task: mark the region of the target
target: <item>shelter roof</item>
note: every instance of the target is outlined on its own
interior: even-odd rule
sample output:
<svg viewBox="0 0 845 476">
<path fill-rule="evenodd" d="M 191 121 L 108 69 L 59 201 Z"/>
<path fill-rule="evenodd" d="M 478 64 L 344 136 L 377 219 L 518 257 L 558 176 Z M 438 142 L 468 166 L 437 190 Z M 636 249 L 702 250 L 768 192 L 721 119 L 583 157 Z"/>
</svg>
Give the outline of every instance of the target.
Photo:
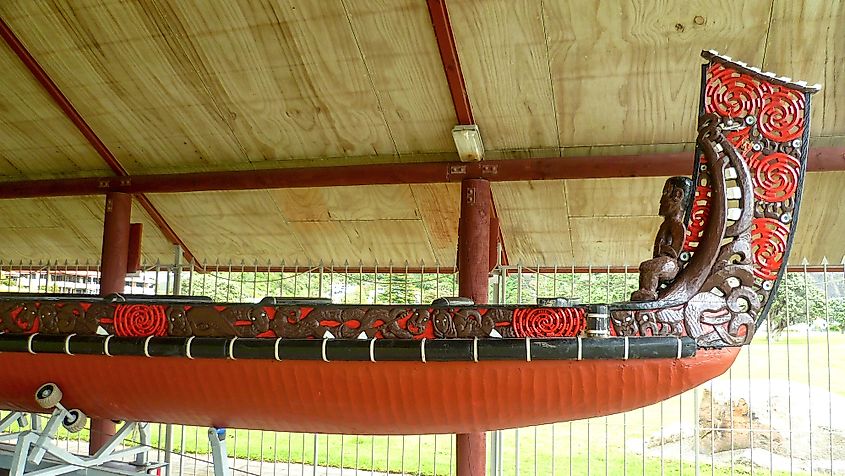
<svg viewBox="0 0 845 476">
<path fill-rule="evenodd" d="M 10 0 L 0 3 L 0 17 L 129 175 L 458 160 L 450 130 L 457 123 L 456 110 L 429 9 L 437 1 L 191 2 L 133 2 L 94 0 L 65 3 Z M 825 84 L 813 100 L 811 147 L 845 150 L 845 4 L 836 0 L 793 2 L 766 0 L 655 4 L 635 2 L 563 1 L 451 1 L 447 2 L 449 18 L 472 115 L 481 132 L 489 159 L 596 157 L 682 152 L 692 153 L 699 88 L 699 50 L 713 48 L 769 71 Z M 166 194 L 148 194 L 149 202 L 199 260 L 331 262 L 455 264 L 459 185 L 443 183 Z M 504 182 L 492 186 L 510 263 L 578 265 L 635 264 L 649 255 L 662 177 Z M 0 180 L 107 176 L 114 172 L 7 44 L 0 44 Z M 100 246 L 103 198 L 93 196 L 0 200 L 0 239 L 4 244 L 3 259 L 98 259 Z M 832 203 L 845 203 L 844 166 L 838 172 L 810 173 L 793 258 L 819 262 L 825 256 L 838 263 L 845 245 L 845 223 Z M 172 260 L 173 248 L 147 207 L 135 205 L 133 220 L 145 223 L 144 255 L 147 260 Z"/>
</svg>

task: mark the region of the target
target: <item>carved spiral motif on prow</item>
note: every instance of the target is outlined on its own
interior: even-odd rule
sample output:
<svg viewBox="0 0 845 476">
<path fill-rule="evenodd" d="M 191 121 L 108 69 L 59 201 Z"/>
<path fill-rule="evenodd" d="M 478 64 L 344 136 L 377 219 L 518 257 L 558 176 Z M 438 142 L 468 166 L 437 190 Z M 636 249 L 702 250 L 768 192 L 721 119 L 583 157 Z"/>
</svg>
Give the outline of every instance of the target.
<svg viewBox="0 0 845 476">
<path fill-rule="evenodd" d="M 713 112 L 725 117 L 741 117 L 749 112 L 758 110 L 762 105 L 762 96 L 759 85 L 752 77 L 730 70 L 719 64 L 714 64 L 709 68 L 712 80 L 708 81 L 705 92 L 706 102 L 706 112 Z"/>
<path fill-rule="evenodd" d="M 754 260 L 754 275 L 765 280 L 775 280 L 784 260 L 789 234 L 789 229 L 777 220 L 769 218 L 755 218 L 753 222 L 751 247 Z"/>
<path fill-rule="evenodd" d="M 804 120 L 803 113 L 805 106 L 804 97 L 794 91 L 783 89 L 768 96 L 768 100 L 761 110 L 759 129 L 763 136 L 769 139 L 780 142 L 789 141 L 800 137 L 804 130 Z"/>
<path fill-rule="evenodd" d="M 795 157 L 781 153 L 773 153 L 755 161 L 755 172 L 753 179 L 755 190 L 755 195 L 760 199 L 770 202 L 782 202 L 794 196 L 798 186 L 800 171 L 800 162 Z"/>
<path fill-rule="evenodd" d="M 514 333 L 517 337 L 573 337 L 581 333 L 586 327 L 585 310 L 578 308 L 531 308 L 529 309 L 519 309 L 514 312 L 512 324 Z"/>
<path fill-rule="evenodd" d="M 160 336 L 166 336 L 168 328 L 168 321 L 165 312 L 165 307 L 161 305 L 150 305 L 144 304 L 124 305 L 120 304 L 116 306 L 114 314 L 114 323 L 115 333 L 119 336 L 137 337 Z"/>
</svg>

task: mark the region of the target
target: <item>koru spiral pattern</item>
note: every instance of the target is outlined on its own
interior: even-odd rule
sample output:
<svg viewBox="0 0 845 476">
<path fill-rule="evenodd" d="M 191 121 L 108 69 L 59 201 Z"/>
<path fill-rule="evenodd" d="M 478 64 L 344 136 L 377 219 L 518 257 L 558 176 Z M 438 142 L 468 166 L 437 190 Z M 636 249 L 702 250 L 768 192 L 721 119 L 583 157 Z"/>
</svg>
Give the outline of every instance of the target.
<svg viewBox="0 0 845 476">
<path fill-rule="evenodd" d="M 569 337 L 578 336 L 586 327 L 586 320 L 584 308 L 525 308 L 514 311 L 512 324 L 515 337 Z"/>
<path fill-rule="evenodd" d="M 769 218 L 755 218 L 753 222 L 752 241 L 752 248 L 754 255 L 754 262 L 759 265 L 754 267 L 754 275 L 765 280 L 772 280 L 777 278 L 777 272 L 783 264 L 789 236 L 789 229 L 777 220 Z"/>
<path fill-rule="evenodd" d="M 806 125 L 805 111 L 807 107 L 805 93 L 768 80 L 765 76 L 741 72 L 723 63 L 714 62 L 708 67 L 705 91 L 705 112 L 720 114 L 733 129 L 725 136 L 733 143 L 748 165 L 751 172 L 755 198 L 755 216 L 752 233 L 753 237 L 754 275 L 763 280 L 776 280 L 781 269 L 801 179 L 802 161 L 805 156 L 806 144 L 803 144 Z M 700 217 L 707 214 L 697 199 L 692 211 L 690 229 L 698 231 Z M 699 185 L 708 179 L 705 167 L 699 174 Z M 691 233 L 687 241 L 694 241 L 697 236 Z"/>
<path fill-rule="evenodd" d="M 164 306 L 158 305 L 154 305 L 133 304 L 131 305 L 117 305 L 114 312 L 114 323 L 115 334 L 119 336 L 135 337 L 164 336 L 168 334 L 168 320 L 166 316 Z"/>
</svg>

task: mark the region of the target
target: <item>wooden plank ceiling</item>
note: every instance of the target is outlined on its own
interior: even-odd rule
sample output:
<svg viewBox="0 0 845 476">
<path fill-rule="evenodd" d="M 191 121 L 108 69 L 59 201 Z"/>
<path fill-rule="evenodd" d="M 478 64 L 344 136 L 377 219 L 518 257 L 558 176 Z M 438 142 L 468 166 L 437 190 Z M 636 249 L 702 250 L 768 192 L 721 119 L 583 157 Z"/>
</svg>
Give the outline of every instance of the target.
<svg viewBox="0 0 845 476">
<path fill-rule="evenodd" d="M 456 119 L 425 0 L 284 2 L 164 1 L 160 2 L 8 0 L 0 3 L 0 15 L 130 174 L 376 163 L 456 160 L 450 130 Z M 837 0 L 778 0 L 663 2 L 448 0 L 449 13 L 470 101 L 490 158 L 552 157 L 690 151 L 697 107 L 699 50 L 713 48 L 781 74 L 825 84 L 814 100 L 812 144 L 845 147 L 845 4 Z M 209 261 L 364 264 L 454 265 L 459 191 L 456 185 L 393 186 L 149 195 L 152 202 L 198 259 Z M 617 179 L 498 183 L 493 186 L 506 248 L 512 263 L 555 265 L 633 265 L 647 256 L 658 221 L 654 216 L 662 179 Z M 0 47 L 0 180 L 110 175 L 109 169 L 4 43 Z M 0 200 L 0 237 L 6 245 L 0 260 L 98 259 L 103 197 Z M 845 203 L 842 173 L 811 173 L 793 259 L 840 261 L 845 250 L 845 230 L 832 203 Z M 152 223 L 146 223 L 144 259 L 172 260 L 172 247 Z M 137 206 L 132 215 L 139 221 L 151 221 Z"/>
</svg>

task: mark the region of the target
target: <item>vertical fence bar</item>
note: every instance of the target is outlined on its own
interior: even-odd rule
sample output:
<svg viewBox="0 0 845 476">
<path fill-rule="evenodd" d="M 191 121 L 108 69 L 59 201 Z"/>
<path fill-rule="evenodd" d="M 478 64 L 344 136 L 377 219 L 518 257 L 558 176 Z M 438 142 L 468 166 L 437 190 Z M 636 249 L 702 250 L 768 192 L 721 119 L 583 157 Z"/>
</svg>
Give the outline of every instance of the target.
<svg viewBox="0 0 845 476">
<path fill-rule="evenodd" d="M 823 402 L 820 386 L 805 391 L 802 365 L 806 365 L 806 384 L 812 388 L 815 380 L 824 379 L 824 372 L 811 366 L 827 364 L 827 393 L 831 396 L 836 388 L 832 382 L 835 342 L 830 330 L 838 318 L 835 309 L 840 276 L 838 271 L 831 273 L 824 263 L 821 272 L 810 271 L 807 266 L 788 274 L 780 288 L 786 307 L 773 310 L 772 320 L 765 323 L 767 370 L 762 369 L 763 347 L 743 349 L 741 363 L 729 370 L 719 388 L 726 383 L 728 409 L 734 409 L 739 398 L 745 398 L 750 412 L 764 403 L 767 391 L 769 404 L 780 394 L 772 384 L 775 373 L 784 372 L 788 380 L 785 429 L 773 430 L 773 411 L 768 412 L 768 429 L 757 427 L 757 421 L 735 419 L 732 411 L 721 417 L 713 413 L 725 403 L 712 382 L 708 393 L 699 386 L 688 394 L 642 410 L 642 474 L 660 471 L 669 474 L 690 473 L 690 461 L 696 476 L 703 472 L 699 463 L 707 461 L 701 452 L 710 439 L 710 474 L 729 472 L 755 474 L 762 470 L 752 462 L 761 456 L 761 446 L 768 447 L 768 473 L 774 473 L 773 436 L 777 430 L 789 437 L 787 462 L 793 471 L 821 471 L 823 466 L 834 465 L 834 430 L 821 427 L 823 418 L 834 419 L 833 399 Z M 292 277 L 282 269 L 275 280 L 268 262 L 266 275 L 258 275 L 263 270 L 256 261 L 251 267 L 242 262 L 239 268 L 230 261 L 225 270 L 218 266 L 194 280 L 192 262 L 185 277 L 181 266 L 143 265 L 143 271 L 129 281 L 129 293 L 161 294 L 202 293 L 220 299 L 241 300 L 256 299 L 259 293 L 306 294 L 316 297 L 337 297 L 338 302 L 365 302 L 399 304 L 427 301 L 426 296 L 446 294 L 455 282 L 453 275 L 441 273 L 438 265 L 430 274 L 422 261 L 418 271 L 405 262 L 401 267 L 390 264 L 386 272 L 365 273 L 360 265 L 357 277 L 349 276 L 348 262 L 340 269 L 322 264 L 296 270 Z M 431 440 L 427 437 L 371 438 L 369 442 L 347 435 L 338 437 L 314 435 L 311 459 L 303 448 L 289 448 L 284 458 L 284 434 L 273 433 L 272 443 L 262 430 L 257 433 L 232 430 L 230 437 L 241 440 L 246 436 L 246 455 L 233 444 L 230 455 L 240 459 L 237 472 L 265 471 L 272 460 L 264 453 L 271 443 L 274 450 L 272 465 L 275 473 L 277 463 L 290 462 L 301 455 L 301 470 L 320 475 L 329 464 L 342 467 L 350 465 L 352 448 L 347 445 L 354 441 L 356 473 L 361 467 L 375 472 L 375 465 L 389 461 L 388 470 L 413 473 L 416 456 L 416 474 L 439 470 L 443 463 L 436 451 L 446 442 L 433 435 L 434 453 L 426 456 Z M 601 460 L 601 435 L 592 430 L 597 441 L 579 436 L 586 426 L 587 433 L 602 420 L 569 423 L 569 438 L 555 426 L 490 433 L 489 474 L 539 474 L 551 470 L 550 474 L 564 473 L 556 451 L 569 445 L 569 474 L 581 474 L 583 470 L 583 449 L 586 444 L 588 472 L 600 474 Z M 527 303 L 550 292 L 556 297 L 560 288 L 569 288 L 571 297 L 582 296 L 611 301 L 628 291 L 629 279 L 627 267 L 618 275 L 609 268 L 587 269 L 587 276 L 572 269 L 547 268 L 537 264 L 535 268 L 499 267 L 490 297 L 493 302 Z M 3 289 L 39 292 L 88 292 L 98 281 L 95 266 L 49 260 L 36 263 L 0 262 Z M 615 417 L 604 417 L 604 473 L 612 475 L 621 464 L 621 474 L 626 474 L 631 463 L 628 450 L 637 451 L 635 444 L 629 444 L 629 432 L 637 433 L 636 412 Z M 168 461 L 176 436 L 180 453 L 186 452 L 186 437 L 194 428 L 157 425 L 152 436 L 163 434 L 164 443 L 156 445 Z M 728 449 L 745 449 L 752 456 L 747 459 L 729 454 L 717 455 L 715 443 L 723 444 L 727 441 Z M 84 441 L 77 435 L 62 438 L 59 444 L 79 451 Z M 682 442 L 690 439 L 683 425 L 689 421 L 692 409 L 692 454 L 686 453 Z M 769 378 L 767 390 L 753 383 L 750 377 L 756 372 Z M 707 401 L 701 398 L 709 393 L 710 425 L 698 421 L 699 413 L 707 411 Z M 376 458 L 375 446 L 386 444 L 390 447 L 384 459 Z M 453 472 L 454 439 L 449 436 L 449 472 Z M 373 452 L 369 462 L 359 457 L 368 442 Z M 674 422 L 679 422 L 678 442 L 668 436 Z M 182 473 L 184 465 L 182 457 L 172 473 Z M 791 354 L 797 349 L 799 355 L 794 369 Z M 823 351 L 819 333 L 823 324 L 825 334 Z M 655 417 L 660 417 L 659 433 L 655 431 Z M 724 433 L 719 442 L 713 440 L 717 431 Z M 526 445 L 533 444 L 533 461 L 529 466 L 532 450 Z M 647 444 L 650 434 L 654 435 L 654 444 Z M 805 460 L 804 454 L 808 449 L 812 458 Z M 748 447 L 738 444 L 747 440 L 752 443 Z M 292 288 L 285 278 L 291 278 L 295 283 Z M 800 357 L 802 350 L 807 352 L 806 360 Z M 656 455 L 660 451 L 659 471 Z M 195 433 L 194 448 L 199 448 Z M 516 455 L 512 468 L 509 459 Z M 767 443 L 760 444 L 765 434 Z M 213 287 L 205 287 L 213 280 Z"/>
</svg>

